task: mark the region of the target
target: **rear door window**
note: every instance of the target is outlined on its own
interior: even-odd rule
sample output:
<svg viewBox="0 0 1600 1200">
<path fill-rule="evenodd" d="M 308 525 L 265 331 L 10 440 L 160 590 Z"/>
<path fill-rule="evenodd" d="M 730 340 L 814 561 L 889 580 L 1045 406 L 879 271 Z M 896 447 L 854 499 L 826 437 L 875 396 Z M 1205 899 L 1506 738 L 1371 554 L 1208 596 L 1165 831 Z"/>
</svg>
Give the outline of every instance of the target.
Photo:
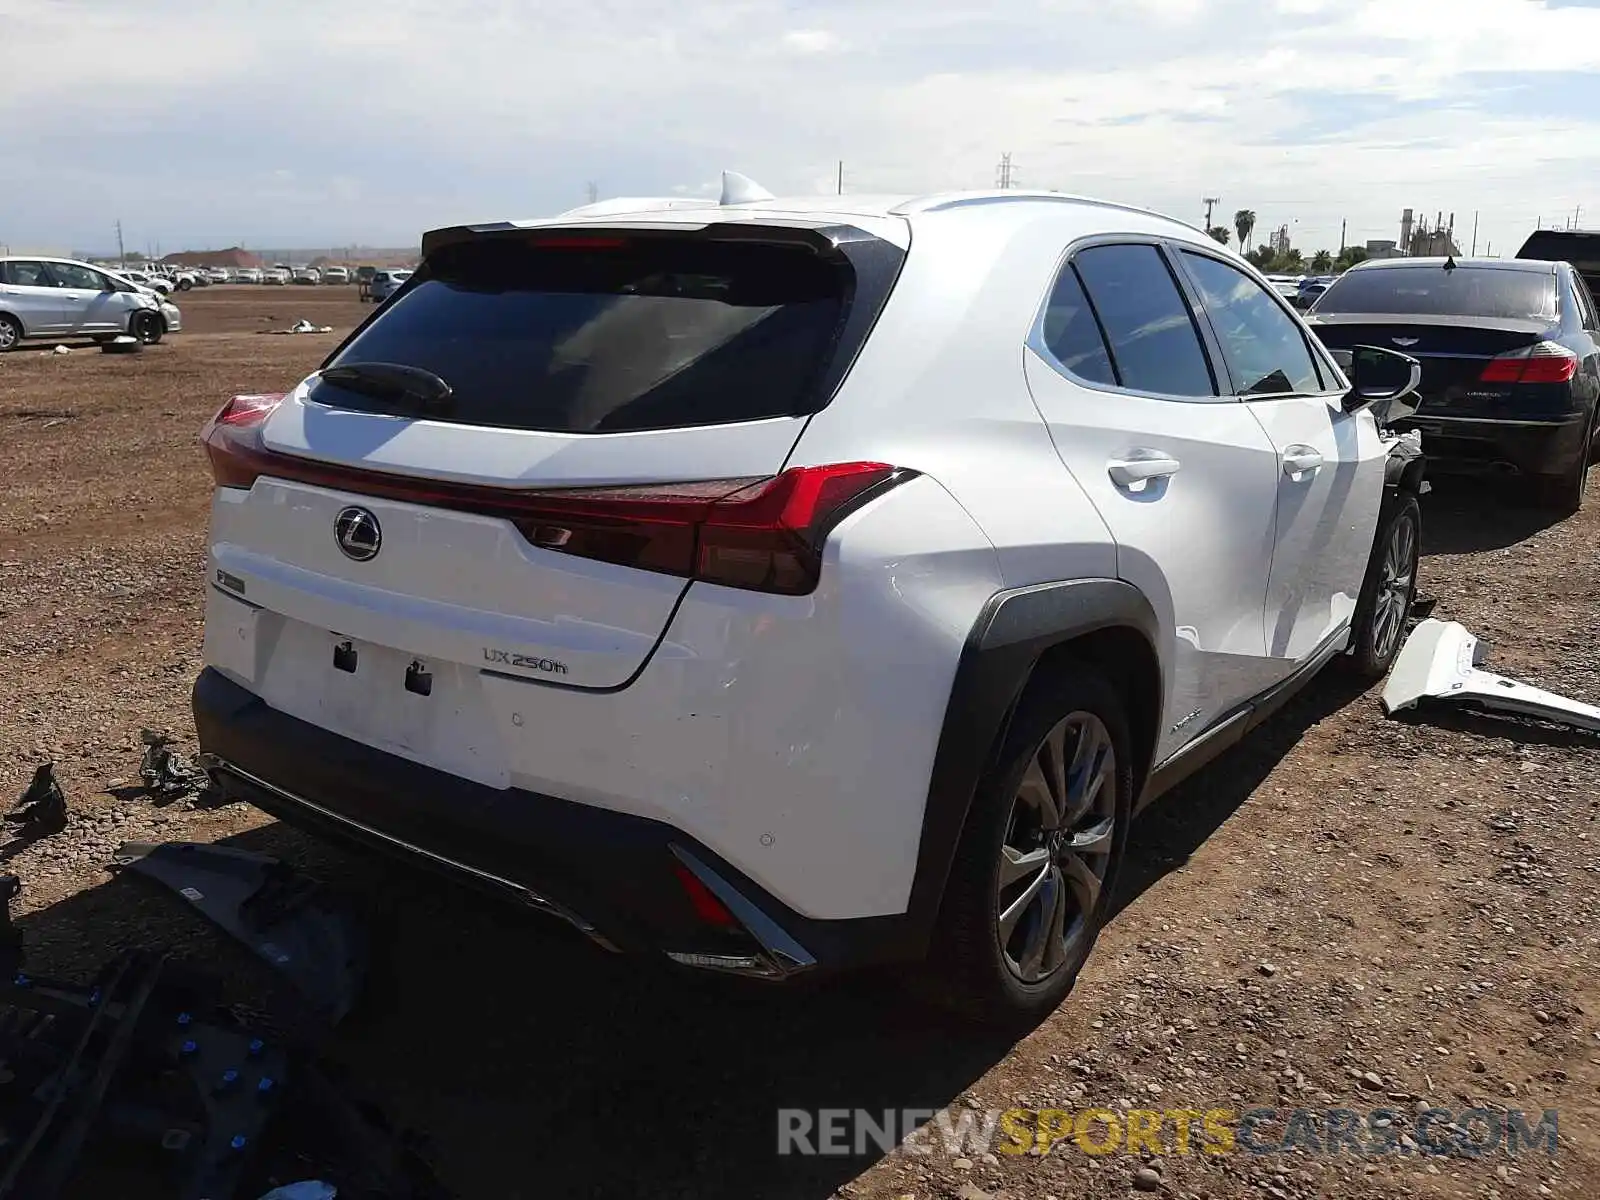
<svg viewBox="0 0 1600 1200">
<path fill-rule="evenodd" d="M 1200 294 L 1201 301 L 1232 370 L 1237 391 L 1246 396 L 1317 393 L 1323 387 L 1301 328 L 1284 310 L 1281 304 L 1241 271 L 1210 256 L 1184 250 L 1181 257 Z"/>
<path fill-rule="evenodd" d="M 1045 312 L 1042 335 L 1045 345 L 1063 367 L 1085 381 L 1113 386 L 1118 382 L 1097 320 L 1090 306 L 1074 266 L 1069 263 L 1064 267 L 1051 295 Z"/>
<path fill-rule="evenodd" d="M 0 283 L 16 287 L 46 287 L 53 286 L 46 274 L 42 263 L 37 261 L 21 260 L 14 260 L 0 263 Z"/>
<path fill-rule="evenodd" d="M 1163 395 L 1192 397 L 1217 395 L 1217 389 L 1190 308 L 1159 249 L 1150 244 L 1098 245 L 1079 251 L 1073 261 L 1108 340 L 1112 359 L 1124 388 Z"/>
<path fill-rule="evenodd" d="M 1553 269 L 1459 266 L 1447 271 L 1440 265 L 1352 269 L 1335 281 L 1322 296 L 1317 307 L 1317 314 L 1360 313 L 1403 315 L 1455 315 L 1494 318 L 1552 320 L 1556 315 L 1556 277 Z"/>
<path fill-rule="evenodd" d="M 809 413 L 828 400 L 816 385 L 832 358 L 853 289 L 849 265 L 821 257 L 807 247 L 678 237 L 480 239 L 440 248 L 417 274 L 421 275 L 327 365 L 384 362 L 422 368 L 450 384 L 453 423 L 556 432 L 622 432 L 719 424 Z M 344 408 L 381 411 L 384 401 L 319 380 L 310 399 Z"/>
</svg>

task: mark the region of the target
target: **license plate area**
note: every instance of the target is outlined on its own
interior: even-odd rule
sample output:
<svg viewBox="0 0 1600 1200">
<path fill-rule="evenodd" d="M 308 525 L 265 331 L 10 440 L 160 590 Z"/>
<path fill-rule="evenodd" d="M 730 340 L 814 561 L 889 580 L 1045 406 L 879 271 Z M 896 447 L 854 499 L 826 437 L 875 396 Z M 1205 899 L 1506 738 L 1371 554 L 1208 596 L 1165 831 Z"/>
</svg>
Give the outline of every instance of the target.
<svg viewBox="0 0 1600 1200">
<path fill-rule="evenodd" d="M 321 709 L 325 726 L 369 744 L 426 756 L 432 751 L 442 710 L 453 708 L 453 693 L 460 688 L 452 670 L 395 649 L 329 633 L 322 675 Z"/>
<path fill-rule="evenodd" d="M 274 615 L 258 652 L 264 666 L 256 692 L 273 708 L 361 744 L 498 788 L 510 785 L 506 757 L 476 669 Z"/>
</svg>

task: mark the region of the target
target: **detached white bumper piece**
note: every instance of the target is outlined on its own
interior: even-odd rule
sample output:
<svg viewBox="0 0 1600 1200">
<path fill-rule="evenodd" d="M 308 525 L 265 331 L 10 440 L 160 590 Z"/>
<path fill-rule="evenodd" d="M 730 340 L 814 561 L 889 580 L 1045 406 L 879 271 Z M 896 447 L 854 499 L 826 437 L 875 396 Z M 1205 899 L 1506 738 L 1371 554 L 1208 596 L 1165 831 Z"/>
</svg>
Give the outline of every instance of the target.
<svg viewBox="0 0 1600 1200">
<path fill-rule="evenodd" d="M 1381 698 L 1388 715 L 1416 706 L 1421 701 L 1460 703 L 1495 711 L 1538 718 L 1600 733 L 1600 709 L 1481 669 L 1476 664 L 1482 660 L 1478 639 L 1459 623 L 1429 619 L 1420 623 L 1408 638 L 1397 657 Z"/>
</svg>

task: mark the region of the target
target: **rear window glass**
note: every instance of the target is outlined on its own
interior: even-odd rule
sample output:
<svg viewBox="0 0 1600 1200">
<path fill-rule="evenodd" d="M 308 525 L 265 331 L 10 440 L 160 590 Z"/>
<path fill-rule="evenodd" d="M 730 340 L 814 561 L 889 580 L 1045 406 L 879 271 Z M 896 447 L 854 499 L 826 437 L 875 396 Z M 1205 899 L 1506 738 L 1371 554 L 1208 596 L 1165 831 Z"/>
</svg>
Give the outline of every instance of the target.
<svg viewBox="0 0 1600 1200">
<path fill-rule="evenodd" d="M 452 410 L 444 419 L 457 423 L 554 432 L 618 432 L 717 424 L 812 412 L 824 401 L 815 385 L 828 363 L 850 299 L 850 270 L 798 247 L 673 237 L 588 240 L 561 247 L 496 237 L 443 247 L 416 273 L 420 276 L 328 365 L 386 361 L 426 369 L 450 384 Z M 344 408 L 388 411 L 383 401 L 324 382 L 315 385 L 311 399 Z"/>
<path fill-rule="evenodd" d="M 1476 316 L 1494 318 L 1548 319 L 1556 315 L 1556 283 L 1554 271 L 1461 266 L 1447 272 L 1440 266 L 1352 270 L 1335 281 L 1317 301 L 1316 314 L 1351 313 Z"/>
</svg>

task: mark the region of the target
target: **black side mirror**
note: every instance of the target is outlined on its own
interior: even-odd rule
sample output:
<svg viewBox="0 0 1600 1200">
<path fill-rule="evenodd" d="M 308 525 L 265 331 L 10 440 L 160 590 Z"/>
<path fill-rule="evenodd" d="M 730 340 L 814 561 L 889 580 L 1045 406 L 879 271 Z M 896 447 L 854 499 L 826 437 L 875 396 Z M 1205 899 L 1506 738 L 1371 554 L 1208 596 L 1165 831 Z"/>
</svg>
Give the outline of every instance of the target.
<svg viewBox="0 0 1600 1200">
<path fill-rule="evenodd" d="M 1389 410 L 1384 416 L 1390 419 L 1398 415 L 1394 409 L 1395 403 L 1414 393 L 1420 382 L 1422 369 L 1420 362 L 1414 357 L 1376 346 L 1358 345 L 1347 351 L 1333 351 L 1335 359 L 1350 378 L 1353 387 L 1342 397 L 1341 406 L 1346 413 L 1354 413 L 1373 405 L 1382 404 Z"/>
</svg>

